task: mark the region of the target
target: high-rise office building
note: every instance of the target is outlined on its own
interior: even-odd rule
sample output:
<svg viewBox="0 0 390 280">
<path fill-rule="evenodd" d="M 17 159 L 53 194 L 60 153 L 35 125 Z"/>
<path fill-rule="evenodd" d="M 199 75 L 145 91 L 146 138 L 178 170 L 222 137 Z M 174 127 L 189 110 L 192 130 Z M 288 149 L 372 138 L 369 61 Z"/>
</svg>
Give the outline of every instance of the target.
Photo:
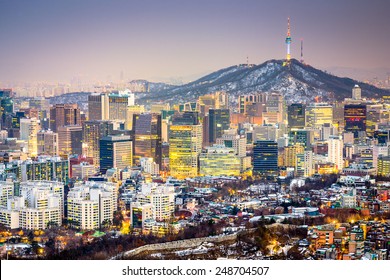
<svg viewBox="0 0 390 280">
<path fill-rule="evenodd" d="M 239 176 L 241 169 L 241 164 L 240 157 L 235 153 L 235 149 L 231 147 L 228 148 L 222 145 L 214 145 L 211 147 L 207 147 L 205 152 L 201 153 L 199 158 L 200 172 L 199 170 L 200 175 L 207 176 L 219 176 L 223 175 L 232 176 Z"/>
<path fill-rule="evenodd" d="M 361 131 L 366 131 L 366 127 L 367 111 L 366 105 L 356 104 L 346 104 L 344 107 L 344 117 L 345 123 L 344 130 L 347 132 L 353 132 L 355 138 L 358 138 L 358 133 Z"/>
<path fill-rule="evenodd" d="M 291 129 L 303 129 L 305 126 L 305 105 L 301 104 L 291 104 L 288 108 L 288 127 Z"/>
<path fill-rule="evenodd" d="M 340 171 L 344 168 L 343 153 L 343 141 L 341 136 L 330 136 L 328 142 L 328 161 L 335 164 L 335 168 Z"/>
<path fill-rule="evenodd" d="M 307 127 L 318 128 L 322 126 L 323 124 L 328 123 L 333 123 L 333 107 L 330 105 L 323 103 L 316 103 L 309 105 L 306 107 L 305 114 L 305 126 Z"/>
<path fill-rule="evenodd" d="M 83 123 L 83 144 L 85 148 L 86 152 L 86 156 L 93 158 L 93 165 L 98 166 L 100 162 L 100 139 L 105 136 L 112 134 L 113 130 L 113 124 L 108 121 L 87 121 Z"/>
<path fill-rule="evenodd" d="M 154 161 L 161 166 L 162 153 L 161 147 L 162 143 L 161 118 L 161 114 L 150 113 L 152 114 L 137 114 L 133 116 L 134 138 L 134 160 L 135 164 L 139 164 L 142 157 L 153 158 Z"/>
<path fill-rule="evenodd" d="M 107 120 L 109 119 L 108 112 L 108 94 L 99 94 L 95 93 L 88 96 L 88 119 L 89 121 L 102 120 Z"/>
<path fill-rule="evenodd" d="M 202 145 L 202 126 L 198 121 L 196 112 L 185 112 L 174 116 L 173 115 L 172 124 L 169 128 L 169 157 L 170 173 L 172 177 L 182 178 L 198 176 L 198 157 L 201 151 Z"/>
<path fill-rule="evenodd" d="M 130 90 L 126 90 L 124 91 L 120 91 L 117 93 L 110 93 L 108 96 L 108 104 L 109 120 L 116 120 L 125 121 L 126 119 L 127 111 L 127 107 L 129 106 L 133 106 L 135 102 L 134 101 L 134 94 L 129 91 Z"/>
<path fill-rule="evenodd" d="M 69 155 L 73 154 L 82 155 L 82 137 L 83 135 L 82 130 L 82 126 L 78 125 L 69 125 L 67 126 L 58 127 L 57 129 L 58 135 L 58 145 L 59 153 L 62 155 Z"/>
<path fill-rule="evenodd" d="M 52 131 L 40 131 L 37 133 L 38 155 L 43 155 L 54 156 L 59 155 L 59 150 L 58 135 L 59 134 Z"/>
<path fill-rule="evenodd" d="M 314 173 L 314 167 L 313 152 L 310 150 L 306 150 L 302 153 L 300 153 L 296 155 L 296 170 L 295 172 L 296 176 L 301 177 L 309 177 L 313 175 Z"/>
<path fill-rule="evenodd" d="M 352 99 L 357 100 L 361 100 L 361 87 L 360 89 L 359 85 L 355 85 L 353 89 L 352 90 Z"/>
<path fill-rule="evenodd" d="M 229 109 L 211 109 L 210 108 L 208 117 L 209 123 L 209 142 L 211 143 L 215 143 L 217 138 L 221 137 L 223 135 L 224 131 L 225 130 L 229 129 L 230 125 L 230 114 Z"/>
<path fill-rule="evenodd" d="M 278 176 L 278 147 L 276 142 L 272 141 L 256 141 L 254 145 L 253 154 L 253 173 L 265 176 Z"/>
<path fill-rule="evenodd" d="M 123 169 L 129 166 L 132 166 L 133 159 L 132 158 L 132 142 L 130 136 L 113 136 L 109 135 L 101 138 L 100 141 L 100 171 L 103 175 L 106 173 L 107 169 L 114 168 Z"/>
<path fill-rule="evenodd" d="M 50 108 L 50 127 L 52 131 L 57 132 L 59 127 L 63 126 L 74 125 L 81 125 L 81 121 L 80 110 L 77 104 L 57 104 Z"/>
</svg>

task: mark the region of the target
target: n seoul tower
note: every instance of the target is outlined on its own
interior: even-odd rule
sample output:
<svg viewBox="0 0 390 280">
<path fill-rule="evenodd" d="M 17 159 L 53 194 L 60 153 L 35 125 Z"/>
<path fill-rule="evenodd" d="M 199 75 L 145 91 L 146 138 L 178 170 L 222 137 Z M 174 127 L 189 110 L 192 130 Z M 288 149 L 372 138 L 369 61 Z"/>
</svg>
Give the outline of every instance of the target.
<svg viewBox="0 0 390 280">
<path fill-rule="evenodd" d="M 291 44 L 291 40 L 290 27 L 290 18 L 288 18 L 288 23 L 287 36 L 285 41 L 287 46 L 287 49 L 286 62 L 289 63 L 291 58 L 290 48 Z"/>
</svg>

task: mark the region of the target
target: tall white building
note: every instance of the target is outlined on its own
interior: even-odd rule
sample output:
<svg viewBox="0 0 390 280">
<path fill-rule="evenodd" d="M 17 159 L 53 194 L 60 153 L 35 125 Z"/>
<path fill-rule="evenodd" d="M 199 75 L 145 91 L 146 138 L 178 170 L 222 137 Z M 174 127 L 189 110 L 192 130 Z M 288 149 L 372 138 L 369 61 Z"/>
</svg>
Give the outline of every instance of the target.
<svg viewBox="0 0 390 280">
<path fill-rule="evenodd" d="M 29 229 L 46 229 L 51 224 L 62 225 L 63 209 L 63 184 L 58 182 L 42 181 L 29 181 L 21 183 L 20 188 L 20 196 L 8 197 L 6 206 L 2 205 L 0 207 L 0 223 L 12 229 L 18 228 Z"/>
<path fill-rule="evenodd" d="M 361 98 L 361 87 L 360 89 L 359 85 L 355 85 L 353 89 L 352 90 L 352 99 L 356 100 L 360 100 Z"/>
<path fill-rule="evenodd" d="M 117 186 L 115 183 L 105 182 L 97 182 L 89 181 L 82 184 L 77 184 L 72 188 L 68 194 L 67 203 L 68 201 L 68 219 L 75 227 L 83 229 L 95 229 L 100 227 L 102 223 L 107 221 L 112 222 L 114 216 L 114 212 L 117 210 L 118 192 Z"/>
<path fill-rule="evenodd" d="M 160 185 L 155 183 L 142 184 L 141 192 L 136 195 L 136 200 L 141 206 L 147 204 L 152 204 L 153 219 L 159 221 L 165 221 L 171 219 L 173 215 L 174 211 L 174 201 L 175 195 L 173 186 Z"/>
<path fill-rule="evenodd" d="M 343 155 L 343 141 L 341 136 L 336 136 L 332 135 L 334 136 L 329 136 L 328 145 L 328 162 L 334 163 L 336 166 L 337 170 L 341 171 L 342 170 L 344 166 Z"/>
<path fill-rule="evenodd" d="M 140 157 L 140 164 L 143 171 L 152 175 L 159 175 L 159 164 L 155 163 L 153 159 L 153 158 L 142 157 L 141 159 Z"/>
</svg>

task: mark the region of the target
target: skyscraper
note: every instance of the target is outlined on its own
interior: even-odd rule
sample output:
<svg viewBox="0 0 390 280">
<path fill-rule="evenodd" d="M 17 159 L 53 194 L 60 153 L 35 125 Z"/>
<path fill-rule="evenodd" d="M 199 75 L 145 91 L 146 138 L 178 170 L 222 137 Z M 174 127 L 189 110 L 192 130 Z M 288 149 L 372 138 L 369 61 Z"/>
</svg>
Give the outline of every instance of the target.
<svg viewBox="0 0 390 280">
<path fill-rule="evenodd" d="M 93 158 L 93 162 L 95 166 L 99 165 L 100 159 L 100 139 L 105 136 L 112 134 L 113 128 L 113 124 L 108 121 L 87 121 L 83 123 L 83 144 L 86 149 L 86 156 Z"/>
<path fill-rule="evenodd" d="M 38 149 L 38 155 L 44 155 L 55 156 L 59 154 L 58 133 L 54 133 L 53 131 L 39 131 L 37 135 Z"/>
<path fill-rule="evenodd" d="M 225 130 L 229 129 L 230 125 L 230 113 L 228 109 L 210 109 L 208 118 L 209 120 L 209 142 L 211 143 L 215 143 L 217 138 L 221 137 L 223 135 L 224 131 Z"/>
<path fill-rule="evenodd" d="M 68 155 L 73 154 L 82 155 L 82 127 L 79 125 L 69 125 L 65 126 L 62 126 L 57 129 L 58 133 L 58 137 L 59 153 L 63 155 Z"/>
<path fill-rule="evenodd" d="M 125 167 L 132 166 L 133 159 L 132 158 L 132 142 L 130 136 L 106 136 L 100 139 L 100 173 L 105 174 L 108 169 L 113 168 L 124 169 Z"/>
<path fill-rule="evenodd" d="M 80 110 L 77 104 L 57 104 L 50 108 L 50 127 L 52 131 L 57 132 L 59 127 L 63 126 L 72 125 L 81 125 L 81 121 Z"/>
<path fill-rule="evenodd" d="M 344 166 L 343 155 L 343 141 L 341 136 L 330 136 L 328 142 L 328 161 L 335 164 L 337 169 L 337 170 L 341 171 L 342 170 Z"/>
<path fill-rule="evenodd" d="M 303 129 L 305 126 L 305 106 L 302 104 L 291 104 L 288 108 L 288 127 L 291 129 Z"/>
<path fill-rule="evenodd" d="M 96 94 L 96 93 L 88 96 L 88 116 L 90 121 L 99 120 L 108 120 L 108 94 Z"/>
<path fill-rule="evenodd" d="M 328 123 L 333 123 L 333 107 L 330 105 L 323 103 L 315 103 L 306 107 L 305 114 L 305 126 L 307 127 L 320 128 L 323 124 Z"/>
<path fill-rule="evenodd" d="M 346 104 L 344 107 L 344 115 L 345 125 L 344 130 L 347 132 L 353 132 L 355 138 L 358 138 L 358 135 L 359 131 L 366 131 L 366 127 L 367 111 L 366 105 L 356 104 Z"/>
<path fill-rule="evenodd" d="M 202 126 L 198 121 L 196 112 L 183 112 L 185 113 L 178 114 L 173 117 L 172 124 L 169 128 L 169 158 L 170 172 L 171 176 L 182 179 L 189 177 L 193 177 L 198 175 L 198 157 L 201 151 L 202 145 Z"/>
<path fill-rule="evenodd" d="M 162 159 L 161 150 L 162 141 L 161 128 L 161 114 L 151 113 L 153 114 L 137 114 L 133 116 L 134 136 L 134 160 L 135 164 L 139 164 L 139 161 L 141 157 L 153 158 L 154 161 L 161 166 L 161 157 Z"/>
<path fill-rule="evenodd" d="M 276 142 L 272 141 L 256 141 L 254 146 L 253 153 L 253 172 L 260 175 L 267 176 L 278 176 L 278 147 Z"/>
</svg>

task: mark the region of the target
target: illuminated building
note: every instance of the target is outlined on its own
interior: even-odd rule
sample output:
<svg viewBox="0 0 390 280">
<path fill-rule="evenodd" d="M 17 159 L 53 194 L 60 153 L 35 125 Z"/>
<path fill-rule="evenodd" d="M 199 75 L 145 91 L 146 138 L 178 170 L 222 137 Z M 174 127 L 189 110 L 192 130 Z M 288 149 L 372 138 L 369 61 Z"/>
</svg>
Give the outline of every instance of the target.
<svg viewBox="0 0 390 280">
<path fill-rule="evenodd" d="M 378 176 L 390 177 L 390 156 L 379 156 L 377 166 L 377 172 Z"/>
<path fill-rule="evenodd" d="M 39 129 L 39 124 L 37 119 L 36 118 L 32 118 L 30 119 L 21 119 L 20 122 L 20 139 L 22 140 L 26 140 L 28 144 L 28 152 L 31 157 L 37 156 L 38 152 L 37 134 Z"/>
<path fill-rule="evenodd" d="M 372 159 L 373 159 L 372 163 L 372 167 L 377 168 L 378 166 L 378 158 L 381 156 L 389 156 L 389 147 L 385 144 L 386 145 L 381 144 L 383 145 L 374 145 L 372 149 Z"/>
<path fill-rule="evenodd" d="M 69 126 L 65 126 L 59 127 L 57 128 L 58 136 L 58 147 L 60 155 L 65 155 L 76 154 L 81 155 L 82 153 L 82 127 L 79 125 L 67 125 Z"/>
<path fill-rule="evenodd" d="M 105 136 L 112 134 L 113 130 L 113 124 L 108 121 L 85 121 L 83 124 L 83 146 L 86 147 L 86 151 L 85 156 L 88 157 L 93 158 L 94 165 L 98 166 L 100 163 L 100 139 Z"/>
<path fill-rule="evenodd" d="M 305 114 L 305 127 L 320 128 L 323 124 L 328 123 L 333 123 L 333 107 L 327 104 L 323 103 L 316 103 L 309 105 L 306 107 Z"/>
<path fill-rule="evenodd" d="M 153 219 L 157 221 L 166 221 L 170 220 L 173 216 L 174 212 L 174 202 L 175 196 L 174 187 L 170 186 L 160 185 L 156 183 L 149 183 L 147 184 L 142 184 L 141 188 L 141 192 L 136 195 L 136 202 L 138 202 L 140 206 L 151 204 L 152 206 L 152 211 Z"/>
<path fill-rule="evenodd" d="M 296 156 L 296 176 L 301 177 L 309 177 L 313 175 L 314 174 L 313 153 L 311 150 L 306 150 L 302 153 L 298 153 Z"/>
<path fill-rule="evenodd" d="M 152 204 L 145 204 L 141 205 L 141 203 L 137 202 L 132 202 L 130 206 L 130 225 L 132 229 L 137 230 L 144 230 L 145 228 L 145 223 L 148 219 L 149 220 L 153 219 L 153 215 Z"/>
<path fill-rule="evenodd" d="M 375 134 L 374 133 L 378 128 L 378 124 L 380 124 L 381 120 L 381 114 L 383 110 L 383 105 L 381 104 L 371 104 L 366 106 L 366 130 L 367 136 L 371 137 Z"/>
<path fill-rule="evenodd" d="M 23 182 L 33 180 L 44 181 L 42 180 L 51 181 L 58 181 L 67 184 L 69 177 L 69 167 L 68 160 L 63 160 L 59 157 L 44 157 L 40 156 L 37 161 L 28 160 L 20 164 L 18 176 L 18 179 Z"/>
<path fill-rule="evenodd" d="M 266 94 L 262 93 L 256 93 L 258 94 L 246 95 L 240 95 L 238 98 L 239 113 L 242 114 L 246 115 L 249 113 L 249 109 L 248 106 L 250 106 L 254 104 L 261 104 L 266 103 Z"/>
<path fill-rule="evenodd" d="M 89 120 L 112 120 L 110 121 L 116 120 L 125 121 L 127 113 L 127 106 L 134 106 L 135 97 L 133 93 L 126 89 L 127 90 L 110 93 L 94 94 L 89 95 L 88 100 L 88 104 Z"/>
<path fill-rule="evenodd" d="M 108 112 L 108 119 L 111 120 L 117 120 L 124 121 L 126 120 L 127 108 L 129 106 L 133 106 L 134 104 L 134 94 L 129 91 L 130 90 L 126 90 L 124 91 L 120 91 L 117 93 L 110 93 L 108 96 L 108 107 L 109 105 Z"/>
<path fill-rule="evenodd" d="M 200 171 L 200 175 L 205 176 L 220 176 L 224 175 L 231 176 L 239 176 L 240 174 L 241 166 L 240 157 L 236 155 L 234 148 L 228 148 L 224 146 L 220 145 L 214 145 L 211 147 L 207 147 L 205 152 L 201 152 L 199 159 Z"/>
<path fill-rule="evenodd" d="M 314 132 L 310 130 L 306 129 L 300 129 L 298 130 L 294 130 L 289 132 L 289 143 L 292 145 L 300 144 L 304 146 L 305 147 L 311 147 L 314 142 Z"/>
<path fill-rule="evenodd" d="M 127 109 L 125 125 L 125 129 L 129 130 L 133 130 L 133 119 L 135 114 L 141 114 L 145 112 L 145 109 L 143 105 L 131 105 L 133 106 L 128 106 Z"/>
<path fill-rule="evenodd" d="M 58 133 L 56 133 L 52 131 L 39 131 L 37 134 L 38 155 L 43 155 L 54 156 L 59 155 L 59 154 Z"/>
<path fill-rule="evenodd" d="M 256 141 L 254 145 L 253 152 L 253 173 L 266 176 L 278 176 L 278 147 L 276 142 L 272 141 Z"/>
<path fill-rule="evenodd" d="M 305 149 L 304 146 L 297 144 L 298 145 L 284 147 L 284 155 L 283 166 L 288 167 L 294 167 L 296 170 L 297 158 L 297 154 L 303 154 Z"/>
<path fill-rule="evenodd" d="M 100 139 L 100 173 L 105 174 L 108 169 L 113 168 L 123 169 L 129 166 L 132 166 L 133 159 L 132 158 L 132 142 L 129 136 L 105 136 Z"/>
<path fill-rule="evenodd" d="M 344 103 L 342 102 L 335 102 L 332 104 L 333 108 L 333 125 L 340 129 L 341 132 L 344 127 Z"/>
<path fill-rule="evenodd" d="M 13 197 L 14 195 L 14 183 L 11 181 L 0 181 L 0 207 L 7 207 L 7 200 Z"/>
<path fill-rule="evenodd" d="M 344 166 L 343 155 L 343 141 L 341 136 L 330 136 L 328 142 L 328 161 L 335 164 L 336 166 L 336 170 L 340 171 L 342 170 Z"/>
<path fill-rule="evenodd" d="M 305 106 L 302 104 L 292 104 L 288 106 L 288 127 L 291 129 L 303 129 L 305 126 Z"/>
<path fill-rule="evenodd" d="M 382 129 L 380 130 L 376 130 L 374 133 L 374 138 L 377 139 L 379 145 L 380 144 L 387 144 L 389 142 L 390 136 L 389 130 L 386 130 Z"/>
<path fill-rule="evenodd" d="M 225 130 L 229 129 L 230 123 L 230 114 L 229 109 L 211 109 L 210 108 L 208 117 L 209 123 L 209 127 L 208 125 L 209 131 L 209 143 L 215 143 L 217 138 L 221 137 Z"/>
<path fill-rule="evenodd" d="M 32 230 L 39 229 L 45 229 L 52 224 L 60 226 L 62 225 L 62 221 L 64 209 L 64 185 L 58 182 L 40 181 L 28 181 L 20 184 L 20 195 L 18 196 L 8 197 L 6 206 L 0 206 L 0 223 L 12 229 L 19 228 Z"/>
<path fill-rule="evenodd" d="M 361 100 L 361 87 L 360 89 L 359 85 L 355 85 L 353 89 L 352 90 L 352 99 L 357 100 Z"/>
<path fill-rule="evenodd" d="M 104 120 L 108 120 L 109 116 L 108 115 L 108 95 L 106 94 L 98 94 L 94 93 L 88 96 L 88 120 L 91 121 Z"/>
<path fill-rule="evenodd" d="M 84 184 L 77 184 L 69 191 L 67 200 L 68 210 L 68 221 L 71 226 L 81 229 L 95 229 L 99 228 L 106 223 L 111 223 L 118 206 L 117 201 L 118 195 L 117 184 L 106 182 L 98 182 L 88 181 Z"/>
<path fill-rule="evenodd" d="M 366 131 L 366 118 L 367 120 L 366 114 L 367 108 L 366 110 L 366 105 L 356 104 L 346 104 L 344 108 L 344 117 L 345 123 L 344 130 L 347 132 L 353 132 L 354 134 L 355 139 L 358 138 L 358 133 L 362 131 Z"/>
<path fill-rule="evenodd" d="M 81 125 L 81 120 L 80 109 L 79 109 L 77 104 L 57 104 L 50 108 L 50 129 L 55 132 L 57 132 L 59 127 L 63 126 L 74 125 Z"/>
<path fill-rule="evenodd" d="M 180 179 L 197 176 L 198 172 L 198 157 L 201 151 L 202 145 L 202 127 L 197 118 L 197 114 L 194 112 L 185 112 L 178 115 L 175 115 L 172 120 L 172 124 L 169 128 L 169 157 L 170 175 Z"/>
<path fill-rule="evenodd" d="M 161 123 L 161 114 L 138 114 L 133 116 L 134 136 L 134 164 L 140 164 L 140 158 L 145 157 L 152 158 L 157 164 L 161 165 L 162 154 Z"/>
</svg>

